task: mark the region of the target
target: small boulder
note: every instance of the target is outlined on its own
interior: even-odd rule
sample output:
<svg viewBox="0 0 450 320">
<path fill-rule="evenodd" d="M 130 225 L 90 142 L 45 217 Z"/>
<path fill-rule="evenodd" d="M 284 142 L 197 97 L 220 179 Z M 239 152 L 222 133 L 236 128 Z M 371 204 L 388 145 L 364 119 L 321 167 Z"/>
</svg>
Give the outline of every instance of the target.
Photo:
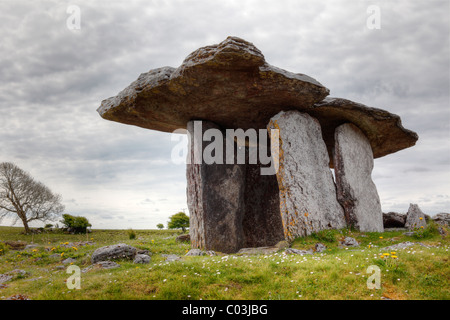
<svg viewBox="0 0 450 320">
<path fill-rule="evenodd" d="M 119 243 L 119 244 L 102 247 L 94 251 L 91 258 L 91 262 L 94 263 L 101 261 L 121 259 L 132 259 L 136 256 L 137 249 L 133 247 L 123 243 Z"/>
<path fill-rule="evenodd" d="M 406 215 L 405 227 L 411 230 L 417 229 L 426 226 L 426 219 L 425 215 L 421 210 L 417 204 L 410 204 L 410 206 Z"/>
<path fill-rule="evenodd" d="M 186 256 L 202 256 L 206 254 L 205 252 L 199 249 L 190 249 L 192 250 L 188 250 L 190 251 L 186 253 Z"/>
<path fill-rule="evenodd" d="M 181 257 L 174 254 L 162 254 L 161 256 L 165 257 L 166 259 L 165 261 L 169 262 L 181 260 Z"/>
<path fill-rule="evenodd" d="M 68 258 L 64 260 L 63 259 L 62 263 L 65 264 L 75 263 L 76 261 L 77 260 L 72 258 Z"/>
<path fill-rule="evenodd" d="M 357 247 L 359 246 L 359 242 L 355 239 L 351 237 L 344 237 L 346 238 L 342 241 L 340 241 L 340 244 L 347 247 Z"/>
<path fill-rule="evenodd" d="M 111 261 L 100 261 L 96 263 L 81 270 L 82 273 L 85 273 L 95 269 L 112 269 L 120 267 L 120 265 L 115 262 Z"/>
<path fill-rule="evenodd" d="M 292 254 L 303 255 L 307 255 L 305 254 L 311 255 L 313 254 L 313 250 L 303 250 L 292 248 L 287 248 L 285 251 L 286 254 Z"/>
<path fill-rule="evenodd" d="M 327 249 L 325 245 L 321 243 L 316 243 L 315 246 L 315 252 L 316 252 L 320 253 L 325 251 Z"/>
<path fill-rule="evenodd" d="M 435 221 L 435 222 L 444 226 L 446 226 L 450 225 L 450 213 L 438 213 L 431 219 Z"/>
<path fill-rule="evenodd" d="M 237 253 L 239 255 L 251 255 L 266 254 L 270 254 L 274 253 L 279 250 L 277 247 L 273 246 L 274 247 L 262 247 L 248 248 L 244 248 L 240 249 Z"/>
<path fill-rule="evenodd" d="M 151 257 L 149 255 L 145 254 L 137 254 L 134 259 L 133 262 L 133 263 L 138 264 L 146 264 L 150 263 L 151 259 Z"/>
</svg>

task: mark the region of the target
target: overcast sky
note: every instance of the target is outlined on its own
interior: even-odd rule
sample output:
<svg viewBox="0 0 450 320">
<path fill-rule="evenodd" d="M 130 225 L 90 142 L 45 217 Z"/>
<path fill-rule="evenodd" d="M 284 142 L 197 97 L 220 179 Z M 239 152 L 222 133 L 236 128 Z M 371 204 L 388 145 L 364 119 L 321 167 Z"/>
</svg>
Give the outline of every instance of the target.
<svg viewBox="0 0 450 320">
<path fill-rule="evenodd" d="M 1 0 L 0 8 L 0 160 L 13 162 L 62 196 L 67 213 L 88 217 L 94 228 L 155 228 L 158 223 L 166 223 L 170 215 L 186 208 L 186 189 L 185 166 L 172 164 L 170 156 L 173 145 L 168 134 L 103 120 L 96 111 L 102 100 L 115 95 L 137 78 L 139 74 L 163 66 L 178 67 L 187 55 L 199 47 L 219 43 L 231 34 L 251 42 L 262 51 L 268 63 L 284 69 L 309 75 L 330 89 L 330 96 L 345 98 L 400 115 L 404 126 L 418 133 L 419 140 L 416 146 L 376 160 L 373 178 L 378 188 L 383 211 L 407 212 L 410 203 L 417 203 L 425 213 L 450 212 L 450 52 L 449 1 L 425 1 L 417 0 L 395 1 L 263 1 L 259 0 L 221 1 L 177 0 L 153 1 L 47 1 Z M 70 4 L 80 8 L 80 30 L 69 30 L 66 21 L 74 22 L 67 10 Z M 374 11 L 366 11 L 371 4 L 380 8 L 380 29 L 369 29 L 367 23 Z M 1 225 L 10 225 L 5 219 Z"/>
</svg>

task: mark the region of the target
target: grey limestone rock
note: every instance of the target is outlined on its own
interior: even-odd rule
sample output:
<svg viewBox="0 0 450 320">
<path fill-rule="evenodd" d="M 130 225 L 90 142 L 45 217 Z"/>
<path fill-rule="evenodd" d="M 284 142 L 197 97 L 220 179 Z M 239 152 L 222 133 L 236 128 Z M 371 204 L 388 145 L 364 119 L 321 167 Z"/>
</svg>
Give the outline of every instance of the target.
<svg viewBox="0 0 450 320">
<path fill-rule="evenodd" d="M 137 249 L 133 247 L 123 243 L 118 243 L 120 244 L 111 245 L 99 248 L 93 252 L 91 258 L 91 262 L 94 263 L 101 261 L 109 260 L 122 259 L 127 259 L 132 260 L 136 254 Z"/>
<path fill-rule="evenodd" d="M 336 197 L 336 189 L 329 166 L 329 158 L 325 144 L 323 140 L 319 122 L 307 114 L 297 111 L 279 112 L 269 121 L 268 130 L 279 129 L 279 166 L 277 174 L 280 197 L 280 206 L 285 238 L 290 241 L 299 236 L 305 236 L 324 229 L 339 229 L 346 226 L 343 210 Z"/>
<path fill-rule="evenodd" d="M 186 254 L 186 256 L 202 256 L 206 254 L 205 252 L 199 249 L 193 249 L 189 250 Z"/>
<path fill-rule="evenodd" d="M 383 216 L 380 201 L 376 187 L 372 180 L 371 175 L 373 168 L 373 155 L 369 140 L 365 136 L 362 131 L 352 124 L 348 123 L 340 126 L 336 129 L 335 136 L 334 162 L 337 191 L 337 199 L 344 209 L 347 225 L 352 226 L 363 232 L 383 232 Z"/>
<path fill-rule="evenodd" d="M 359 246 L 359 242 L 355 239 L 351 237 L 345 237 L 343 241 L 339 242 L 341 243 L 341 245 L 348 247 L 357 247 Z"/>
<path fill-rule="evenodd" d="M 406 215 L 405 227 L 409 229 L 410 230 L 418 229 L 426 226 L 426 222 L 425 215 L 421 210 L 417 204 L 410 204 L 410 206 Z"/>
<path fill-rule="evenodd" d="M 134 258 L 133 263 L 138 264 L 146 264 L 150 263 L 151 259 L 151 257 L 149 255 L 145 254 L 137 254 Z"/>
</svg>

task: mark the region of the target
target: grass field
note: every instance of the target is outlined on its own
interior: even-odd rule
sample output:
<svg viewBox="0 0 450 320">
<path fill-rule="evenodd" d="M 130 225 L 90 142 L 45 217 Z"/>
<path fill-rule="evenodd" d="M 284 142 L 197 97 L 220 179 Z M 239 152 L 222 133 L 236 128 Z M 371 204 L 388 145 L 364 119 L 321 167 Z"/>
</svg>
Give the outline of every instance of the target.
<svg viewBox="0 0 450 320">
<path fill-rule="evenodd" d="M 59 233 L 38 234 L 33 236 L 21 234 L 22 228 L 12 227 L 0 227 L 0 241 L 11 240 L 38 244 L 36 248 L 18 251 L 4 248 L 0 253 L 0 275 L 18 268 L 27 271 L 0 286 L 0 298 L 4 299 L 21 294 L 33 300 L 49 299 L 53 300 L 156 299 L 208 300 L 225 299 L 257 300 L 332 299 L 376 299 L 405 299 L 446 300 L 450 299 L 449 235 L 444 238 L 437 232 L 436 226 L 432 224 L 419 236 L 413 237 L 404 235 L 404 230 L 381 233 L 363 233 L 344 230 L 324 231 L 305 238 L 297 238 L 290 247 L 301 249 L 312 249 L 318 241 L 328 246 L 324 252 L 311 255 L 286 255 L 283 250 L 272 254 L 254 255 L 219 254 L 215 256 L 188 257 L 183 255 L 190 249 L 189 244 L 176 242 L 175 237 L 180 232 L 165 230 L 135 230 L 137 238 L 130 241 L 127 230 L 94 230 L 86 235 L 74 235 Z M 90 265 L 90 256 L 96 248 L 117 243 L 126 243 L 137 248 L 149 250 L 153 255 L 150 264 L 134 264 L 130 261 L 118 261 L 120 268 L 108 270 L 100 269 L 81 273 L 81 289 L 68 289 L 66 282 L 71 275 L 66 272 L 67 265 L 61 263 L 68 257 L 75 259 L 73 263 L 83 269 Z M 381 289 L 368 289 L 367 280 L 372 274 L 366 271 L 371 264 L 380 267 Z M 338 242 L 346 236 L 352 236 L 360 242 L 360 246 L 355 248 L 343 248 Z M 393 252 L 384 250 L 388 246 L 405 241 L 418 242 L 413 246 Z M 161 254 L 170 254 L 182 256 L 180 261 L 167 262 Z M 76 242 L 91 241 L 91 245 L 77 246 Z"/>
</svg>

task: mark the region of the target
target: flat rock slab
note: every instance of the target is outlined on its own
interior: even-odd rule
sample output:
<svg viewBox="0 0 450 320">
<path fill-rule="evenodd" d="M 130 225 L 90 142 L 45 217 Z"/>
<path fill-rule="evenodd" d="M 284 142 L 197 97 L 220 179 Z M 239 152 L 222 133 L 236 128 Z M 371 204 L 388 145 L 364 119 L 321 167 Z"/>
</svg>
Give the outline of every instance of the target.
<svg viewBox="0 0 450 320">
<path fill-rule="evenodd" d="M 237 253 L 237 255 L 255 255 L 268 254 L 272 254 L 278 251 L 279 249 L 278 247 L 274 246 L 268 246 L 266 247 L 262 247 L 244 248 L 240 249 Z"/>
<path fill-rule="evenodd" d="M 335 174 L 337 190 L 337 199 L 344 209 L 347 225 L 352 226 L 363 232 L 383 232 L 383 216 L 379 196 L 375 185 L 371 178 L 371 174 L 374 166 L 372 150 L 369 141 L 359 128 L 349 123 L 340 126 L 336 129 L 335 136 L 335 145 L 334 156 Z"/>
<path fill-rule="evenodd" d="M 280 206 L 285 238 L 290 241 L 299 236 L 306 236 L 314 232 L 326 229 L 339 229 L 346 226 L 343 210 L 336 198 L 336 189 L 329 166 L 329 159 L 325 144 L 322 138 L 321 130 L 319 122 L 307 114 L 296 111 L 281 112 L 271 119 L 267 129 L 279 129 L 279 168 L 277 174 L 278 184 L 280 192 Z"/>
<path fill-rule="evenodd" d="M 178 68 L 166 67 L 155 69 L 140 75 L 138 79 L 116 96 L 102 101 L 98 111 L 103 118 L 123 123 L 166 132 L 172 132 L 176 129 L 185 128 L 189 120 L 198 119 L 211 121 L 224 128 L 265 128 L 270 118 L 287 106 L 297 107 L 303 109 L 308 108 L 328 95 L 329 90 L 314 79 L 303 74 L 289 72 L 272 66 L 266 62 L 262 53 L 251 43 L 236 37 L 229 37 L 219 44 L 202 47 L 191 53 Z"/>
</svg>

